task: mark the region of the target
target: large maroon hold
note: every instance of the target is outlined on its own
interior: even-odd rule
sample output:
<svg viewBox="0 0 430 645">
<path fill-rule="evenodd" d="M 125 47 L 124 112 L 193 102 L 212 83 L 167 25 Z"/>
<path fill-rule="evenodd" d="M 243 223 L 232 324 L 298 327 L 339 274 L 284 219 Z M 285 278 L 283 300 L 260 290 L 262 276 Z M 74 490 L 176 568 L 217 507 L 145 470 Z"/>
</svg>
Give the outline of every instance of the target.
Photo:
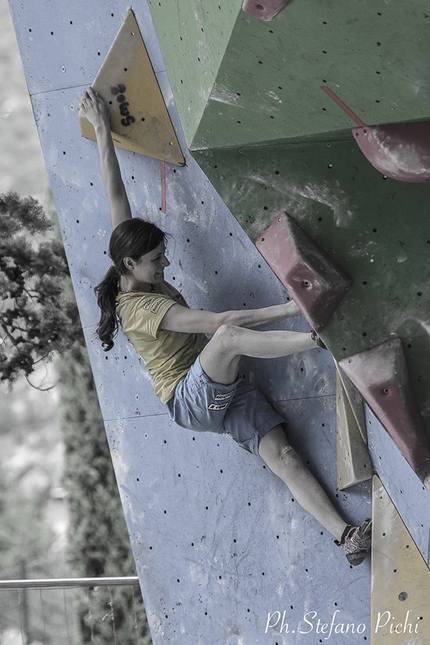
<svg viewBox="0 0 430 645">
<path fill-rule="evenodd" d="M 355 355 L 341 360 L 338 364 L 356 387 L 384 426 L 414 471 L 420 474 L 426 487 L 430 490 L 430 480 L 427 473 L 430 466 L 430 438 L 421 416 L 410 381 L 406 362 L 400 337 L 394 338 Z"/>
<path fill-rule="evenodd" d="M 356 141 L 363 153 L 373 166 L 384 175 L 393 179 L 406 182 L 430 182 L 430 122 L 411 122 L 407 123 L 386 124 L 372 127 L 364 126 L 351 129 Z"/>
<path fill-rule="evenodd" d="M 329 256 L 287 213 L 280 213 L 275 219 L 270 226 L 256 242 L 256 246 L 274 272 L 289 292 L 310 324 L 316 331 L 320 331 L 328 321 L 351 286 L 353 282 L 346 272 L 336 263 Z"/>
<path fill-rule="evenodd" d="M 430 121 L 387 124 L 368 126 L 327 86 L 322 86 L 322 90 L 338 104 L 359 127 L 351 129 L 355 140 L 368 161 L 380 172 L 385 176 L 402 182 L 430 182 Z"/>
<path fill-rule="evenodd" d="M 293 2 L 293 0 L 244 0 L 242 7 L 243 11 L 248 14 L 265 21 L 270 21 L 275 17 L 287 6 Z"/>
</svg>

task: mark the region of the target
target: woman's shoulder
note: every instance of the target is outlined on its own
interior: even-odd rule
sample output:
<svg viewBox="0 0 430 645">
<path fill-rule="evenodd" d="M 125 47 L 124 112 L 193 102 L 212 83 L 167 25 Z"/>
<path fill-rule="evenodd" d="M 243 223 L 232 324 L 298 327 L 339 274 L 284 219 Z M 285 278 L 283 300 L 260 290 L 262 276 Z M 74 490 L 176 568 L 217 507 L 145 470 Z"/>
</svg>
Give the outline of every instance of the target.
<svg viewBox="0 0 430 645">
<path fill-rule="evenodd" d="M 133 309 L 137 308 L 148 309 L 152 309 L 156 303 L 161 303 L 167 301 L 175 301 L 174 297 L 166 293 L 138 291 L 130 291 L 126 292 L 119 292 L 116 301 L 117 310 L 120 309 Z"/>
<path fill-rule="evenodd" d="M 185 300 L 180 292 L 174 287 L 170 284 L 164 281 L 160 285 L 160 289 L 161 293 L 164 293 L 173 299 L 176 303 L 186 307 L 188 306 Z"/>
<path fill-rule="evenodd" d="M 116 301 L 116 311 L 122 320 L 144 315 L 145 313 L 158 315 L 163 312 L 166 313 L 169 308 L 175 304 L 179 304 L 187 308 L 187 304 L 178 290 L 168 283 L 163 282 L 155 285 L 154 290 L 149 292 L 143 291 L 125 291 L 119 292 Z"/>
</svg>

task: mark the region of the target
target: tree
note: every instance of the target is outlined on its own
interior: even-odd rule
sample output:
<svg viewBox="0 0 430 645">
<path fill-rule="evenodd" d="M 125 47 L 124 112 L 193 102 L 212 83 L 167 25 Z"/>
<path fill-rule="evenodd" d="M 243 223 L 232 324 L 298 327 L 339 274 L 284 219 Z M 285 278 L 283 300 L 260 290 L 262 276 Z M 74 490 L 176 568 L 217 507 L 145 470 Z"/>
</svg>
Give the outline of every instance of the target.
<svg viewBox="0 0 430 645">
<path fill-rule="evenodd" d="M 0 536 L 1 569 L 5 570 L 13 567 L 24 558 L 28 560 L 37 559 L 52 546 L 53 537 L 43 518 L 42 500 L 37 500 L 33 503 L 20 491 L 16 480 L 11 482 L 5 475 L 4 468 L 0 466 L 0 515 L 1 519 Z M 33 526 L 33 531 L 28 531 L 28 522 Z"/>
<path fill-rule="evenodd" d="M 72 531 L 69 536 L 69 552 L 74 570 L 79 577 L 120 576 L 135 575 L 135 568 L 117 486 L 89 362 L 85 348 L 77 344 L 60 362 L 60 381 L 62 385 L 62 406 L 63 426 L 66 449 L 66 462 L 65 481 L 68 489 Z M 151 640 L 141 597 L 137 591 L 133 597 L 127 589 L 114 588 L 108 596 L 100 591 L 100 595 L 91 600 L 91 615 L 114 616 L 117 641 L 124 645 L 135 645 L 138 636 L 140 645 L 150 645 Z M 89 625 L 88 604 L 85 598 L 80 610 L 80 617 L 83 641 L 103 644 L 109 641 L 112 628 L 109 621 L 98 621 L 93 625 Z"/>
<path fill-rule="evenodd" d="M 54 228 L 36 200 L 11 193 L 0 196 L 0 296 L 2 303 L 0 315 L 0 380 L 13 384 L 20 375 L 28 376 L 39 362 L 59 356 L 58 365 L 61 391 L 62 425 L 66 454 L 64 486 L 67 490 L 71 516 L 69 536 L 69 552 L 76 575 L 86 577 L 134 575 L 135 569 L 103 423 L 76 305 L 73 295 L 63 246 L 54 236 Z M 122 645 L 150 645 L 151 640 L 139 589 L 131 596 L 128 590 L 117 588 L 110 591 L 109 597 L 94 596 L 90 613 L 103 617 L 94 624 L 89 624 L 88 600 L 85 598 L 79 610 L 82 640 L 101 645 L 111 640 L 112 627 L 105 617 L 114 616 L 116 637 Z M 8 539 L 8 533 L 1 533 L 0 542 Z M 1 481 L 0 477 L 0 518 L 2 513 Z"/>
<path fill-rule="evenodd" d="M 12 383 L 21 375 L 28 377 L 40 361 L 48 361 L 57 353 L 62 354 L 73 346 L 76 341 L 82 342 L 82 335 L 76 303 L 66 283 L 69 275 L 64 249 L 60 241 L 52 237 L 53 226 L 36 200 L 30 197 L 24 199 L 11 191 L 7 194 L 0 194 L 0 297 L 2 304 L 0 315 L 0 380 Z"/>
</svg>

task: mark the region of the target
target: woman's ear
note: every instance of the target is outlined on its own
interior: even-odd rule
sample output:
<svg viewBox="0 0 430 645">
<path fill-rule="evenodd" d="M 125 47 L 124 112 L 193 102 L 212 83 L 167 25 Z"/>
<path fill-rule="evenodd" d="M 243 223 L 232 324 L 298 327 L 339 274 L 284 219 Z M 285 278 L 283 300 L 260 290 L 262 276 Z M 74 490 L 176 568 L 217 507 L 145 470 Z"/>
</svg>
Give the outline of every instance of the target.
<svg viewBox="0 0 430 645">
<path fill-rule="evenodd" d="M 124 265 L 129 271 L 133 271 L 135 264 L 134 260 L 130 257 L 125 257 L 123 260 Z"/>
</svg>

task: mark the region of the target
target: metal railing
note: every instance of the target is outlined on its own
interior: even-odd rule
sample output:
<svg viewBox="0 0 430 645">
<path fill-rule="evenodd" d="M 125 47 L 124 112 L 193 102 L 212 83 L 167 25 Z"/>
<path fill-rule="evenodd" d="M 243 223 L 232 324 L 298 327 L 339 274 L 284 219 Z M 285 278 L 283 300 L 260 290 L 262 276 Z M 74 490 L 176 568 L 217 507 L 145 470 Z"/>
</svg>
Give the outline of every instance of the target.
<svg viewBox="0 0 430 645">
<path fill-rule="evenodd" d="M 44 588 L 48 589 L 59 588 L 63 589 L 68 588 L 81 588 L 109 586 L 128 586 L 139 585 L 139 580 L 137 576 L 130 576 L 126 577 L 115 577 L 93 578 L 67 578 L 43 579 L 0 580 L 0 590 L 5 589 L 37 589 Z"/>
<path fill-rule="evenodd" d="M 138 576 L 119 577 L 87 578 L 49 578 L 0 580 L 0 644 L 5 643 L 16 645 L 43 645 L 54 642 L 60 642 L 66 645 L 82 645 L 87 642 L 96 645 L 114 645 L 128 643 L 135 645 L 149 645 L 151 641 L 147 625 L 139 588 Z"/>
</svg>

